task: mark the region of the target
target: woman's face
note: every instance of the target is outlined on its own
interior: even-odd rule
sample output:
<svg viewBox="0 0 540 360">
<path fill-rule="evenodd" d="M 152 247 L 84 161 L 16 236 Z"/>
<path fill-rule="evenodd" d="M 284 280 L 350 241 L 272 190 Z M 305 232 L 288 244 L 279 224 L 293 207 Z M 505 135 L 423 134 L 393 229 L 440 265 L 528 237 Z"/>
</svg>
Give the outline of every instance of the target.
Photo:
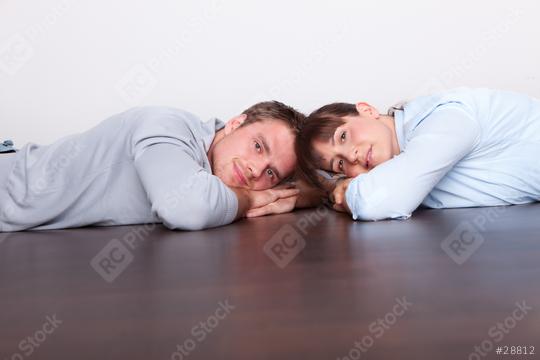
<svg viewBox="0 0 540 360">
<path fill-rule="evenodd" d="M 320 158 L 320 168 L 327 171 L 344 174 L 348 177 L 355 177 L 372 169 L 376 166 L 390 159 L 399 152 L 393 124 L 393 118 L 380 115 L 374 108 L 366 104 L 357 104 L 358 115 L 344 117 L 345 123 L 336 129 L 329 141 L 314 140 L 312 144 L 313 149 Z"/>
</svg>

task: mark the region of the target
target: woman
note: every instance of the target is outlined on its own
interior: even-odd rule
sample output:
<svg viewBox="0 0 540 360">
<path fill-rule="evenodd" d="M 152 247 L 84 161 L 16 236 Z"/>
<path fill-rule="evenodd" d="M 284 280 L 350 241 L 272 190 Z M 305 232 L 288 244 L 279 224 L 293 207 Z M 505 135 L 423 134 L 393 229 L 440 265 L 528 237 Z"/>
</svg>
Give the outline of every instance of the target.
<svg viewBox="0 0 540 360">
<path fill-rule="evenodd" d="M 299 135 L 298 147 L 300 167 L 315 184 L 322 184 L 315 172 L 319 169 L 347 176 L 338 182 L 331 196 L 336 210 L 350 212 L 353 219 L 374 220 L 393 218 L 407 219 L 420 204 L 432 208 L 446 208 L 505 205 L 529 203 L 540 200 L 540 101 L 522 94 L 486 89 L 471 89 L 462 88 L 434 95 L 421 97 L 394 108 L 386 115 L 382 115 L 373 107 L 365 103 L 352 104 L 338 103 L 327 105 L 313 112 L 308 118 Z"/>
</svg>

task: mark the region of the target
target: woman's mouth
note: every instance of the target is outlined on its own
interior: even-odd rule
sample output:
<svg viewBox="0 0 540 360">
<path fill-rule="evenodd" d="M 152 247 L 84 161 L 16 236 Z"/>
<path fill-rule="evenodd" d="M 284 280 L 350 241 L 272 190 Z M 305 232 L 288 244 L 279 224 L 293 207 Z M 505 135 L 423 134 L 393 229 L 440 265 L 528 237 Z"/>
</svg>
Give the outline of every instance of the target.
<svg viewBox="0 0 540 360">
<path fill-rule="evenodd" d="M 237 182 L 239 185 L 248 186 L 248 182 L 247 182 L 246 178 L 241 170 L 237 165 L 236 163 L 233 163 L 233 172 Z"/>
<path fill-rule="evenodd" d="M 372 162 L 372 146 L 371 146 L 368 151 L 365 157 L 365 167 L 368 168 L 369 168 Z"/>
</svg>

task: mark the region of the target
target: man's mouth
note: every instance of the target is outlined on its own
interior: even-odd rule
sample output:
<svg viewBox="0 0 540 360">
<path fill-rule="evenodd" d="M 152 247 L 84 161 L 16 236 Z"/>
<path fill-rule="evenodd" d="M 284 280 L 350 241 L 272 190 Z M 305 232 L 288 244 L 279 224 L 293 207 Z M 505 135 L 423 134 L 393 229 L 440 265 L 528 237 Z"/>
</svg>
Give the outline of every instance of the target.
<svg viewBox="0 0 540 360">
<path fill-rule="evenodd" d="M 236 163 L 233 163 L 233 172 L 236 179 L 239 185 L 249 186 L 246 178 L 244 174 L 240 168 Z"/>
<path fill-rule="evenodd" d="M 372 146 L 371 146 L 366 154 L 365 159 L 365 167 L 368 169 L 372 162 Z"/>
</svg>

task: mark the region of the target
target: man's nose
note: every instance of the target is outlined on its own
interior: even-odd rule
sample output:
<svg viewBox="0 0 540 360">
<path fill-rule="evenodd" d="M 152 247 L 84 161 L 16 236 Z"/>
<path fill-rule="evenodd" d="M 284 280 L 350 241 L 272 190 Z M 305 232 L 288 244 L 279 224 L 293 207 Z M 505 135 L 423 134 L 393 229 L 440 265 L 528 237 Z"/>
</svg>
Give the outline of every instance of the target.
<svg viewBox="0 0 540 360">
<path fill-rule="evenodd" d="M 261 164 L 250 163 L 248 166 L 248 171 L 249 175 L 252 179 L 256 179 L 259 178 L 262 172 L 262 169 L 264 169 L 264 166 L 261 166 Z"/>
</svg>

